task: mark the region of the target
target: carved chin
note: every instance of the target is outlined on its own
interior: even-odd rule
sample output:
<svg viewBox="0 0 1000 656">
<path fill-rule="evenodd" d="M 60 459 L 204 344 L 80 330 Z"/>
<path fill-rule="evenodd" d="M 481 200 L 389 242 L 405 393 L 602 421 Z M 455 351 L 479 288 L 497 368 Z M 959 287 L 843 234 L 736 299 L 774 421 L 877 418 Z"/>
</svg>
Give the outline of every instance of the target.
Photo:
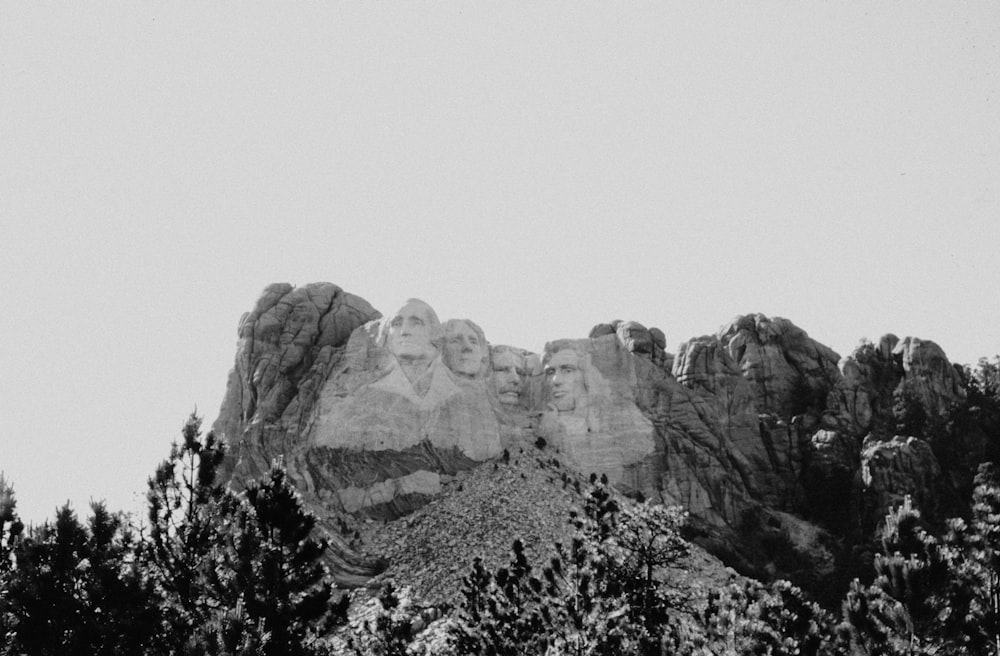
<svg viewBox="0 0 1000 656">
<path fill-rule="evenodd" d="M 558 396 L 554 395 L 552 403 L 556 409 L 563 412 L 567 411 L 571 411 L 575 409 L 575 398 L 568 394 L 562 394 Z"/>
<path fill-rule="evenodd" d="M 428 349 L 426 346 L 418 344 L 410 344 L 405 343 L 398 344 L 394 351 L 395 356 L 398 358 L 411 360 L 430 359 L 434 353 L 432 349 Z"/>
<path fill-rule="evenodd" d="M 469 359 L 460 359 L 453 363 L 452 369 L 457 373 L 468 375 L 474 375 L 479 372 L 480 364 L 479 360 Z"/>
</svg>

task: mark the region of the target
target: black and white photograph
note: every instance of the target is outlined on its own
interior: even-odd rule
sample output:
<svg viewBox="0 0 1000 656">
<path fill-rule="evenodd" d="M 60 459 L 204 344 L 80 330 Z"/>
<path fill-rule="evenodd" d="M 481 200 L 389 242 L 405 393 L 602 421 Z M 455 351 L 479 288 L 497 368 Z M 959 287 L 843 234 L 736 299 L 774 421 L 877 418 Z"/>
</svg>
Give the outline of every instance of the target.
<svg viewBox="0 0 1000 656">
<path fill-rule="evenodd" d="M 986 1 L 914 2 L 203 2 L 80 3 L 0 1 L 0 656 L 669 656 L 1000 656 L 1000 3 Z"/>
</svg>

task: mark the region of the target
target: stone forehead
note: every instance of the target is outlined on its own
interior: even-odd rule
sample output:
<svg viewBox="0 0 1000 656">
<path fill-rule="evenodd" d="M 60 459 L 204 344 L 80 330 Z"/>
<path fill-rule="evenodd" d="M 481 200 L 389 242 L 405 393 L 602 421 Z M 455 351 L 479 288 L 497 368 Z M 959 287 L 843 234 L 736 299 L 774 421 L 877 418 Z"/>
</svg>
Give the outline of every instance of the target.
<svg viewBox="0 0 1000 656">
<path fill-rule="evenodd" d="M 485 352 L 487 343 L 484 331 L 475 323 L 468 319 L 448 319 L 442 326 L 442 332 L 446 335 L 453 334 L 461 329 L 460 327 L 463 326 L 474 333 L 479 340 L 480 346 Z"/>
<path fill-rule="evenodd" d="M 444 322 L 443 327 L 446 332 L 453 332 L 459 329 L 460 327 L 464 327 L 478 334 L 482 334 L 482 330 L 473 322 L 467 319 L 450 319 Z"/>
<path fill-rule="evenodd" d="M 501 346 L 492 349 L 492 354 L 494 361 L 497 361 L 510 358 L 518 362 L 522 362 L 526 359 L 526 355 L 520 351 L 511 347 Z"/>
<path fill-rule="evenodd" d="M 585 354 L 573 348 L 565 348 L 552 352 L 547 359 L 547 363 L 552 363 L 558 358 L 563 361 L 566 361 L 570 357 L 575 363 L 579 363 L 583 358 Z"/>
<path fill-rule="evenodd" d="M 433 323 L 439 324 L 440 322 L 436 313 L 432 307 L 427 303 L 419 299 L 413 298 L 409 298 L 397 311 L 394 316 L 398 316 L 404 313 L 409 308 L 413 308 L 429 317 Z"/>
</svg>

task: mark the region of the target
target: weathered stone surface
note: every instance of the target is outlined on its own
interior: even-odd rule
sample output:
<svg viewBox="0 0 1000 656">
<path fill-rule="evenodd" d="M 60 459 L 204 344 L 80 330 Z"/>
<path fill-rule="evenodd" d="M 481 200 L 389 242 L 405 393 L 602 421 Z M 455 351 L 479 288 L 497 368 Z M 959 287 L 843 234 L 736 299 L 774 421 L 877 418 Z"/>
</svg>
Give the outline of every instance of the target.
<svg viewBox="0 0 1000 656">
<path fill-rule="evenodd" d="M 841 376 L 831 390 L 827 400 L 827 409 L 822 423 L 829 428 L 846 432 L 853 435 L 863 435 L 871 430 L 875 409 L 878 405 L 878 390 L 874 383 L 870 367 L 866 367 L 864 358 L 859 356 L 859 351 L 855 350 L 853 354 L 840 360 L 838 366 Z"/>
<path fill-rule="evenodd" d="M 748 384 L 739 385 L 732 383 L 742 375 L 738 363 L 716 336 L 702 336 L 681 344 L 675 357 L 672 372 L 677 381 L 691 389 L 700 389 L 712 394 L 737 385 L 754 395 L 754 389 Z M 743 403 L 754 405 L 754 398 Z M 756 405 L 753 411 L 756 415 Z"/>
<path fill-rule="evenodd" d="M 756 390 L 758 411 L 788 417 L 812 410 L 821 410 L 829 389 L 839 376 L 837 365 L 840 358 L 834 351 L 810 338 L 805 332 L 786 319 L 778 317 L 772 319 L 760 314 L 740 316 L 721 328 L 717 336 L 738 364 L 745 378 L 753 384 Z"/>
<path fill-rule="evenodd" d="M 776 508 L 793 508 L 798 495 L 797 482 L 798 463 L 801 459 L 798 430 L 785 421 L 779 422 L 768 416 L 760 414 L 757 392 L 753 384 L 742 376 L 739 365 L 723 342 L 717 336 L 704 336 L 680 345 L 674 363 L 673 374 L 679 382 L 695 392 L 707 404 L 701 414 L 725 439 L 721 444 L 728 445 L 732 455 L 720 450 L 717 457 L 736 462 L 750 496 Z"/>
<path fill-rule="evenodd" d="M 906 392 L 916 397 L 927 412 L 943 414 L 956 404 L 966 399 L 960 376 L 948 360 L 942 349 L 935 342 L 912 337 L 907 337 L 899 341 L 892 353 L 893 357 L 900 365 L 903 372 L 903 382 Z"/>
<path fill-rule="evenodd" d="M 286 283 L 270 285 L 264 291 L 251 312 L 244 314 L 239 325 L 239 341 L 234 368 L 230 374 L 225 398 L 214 429 L 229 440 L 242 476 L 256 476 L 266 470 L 274 458 L 287 455 L 307 424 L 316 393 L 339 358 L 338 349 L 344 345 L 355 328 L 381 315 L 364 300 L 330 283 L 312 283 L 298 288 Z"/>
<path fill-rule="evenodd" d="M 825 425 L 860 437 L 874 431 L 887 438 L 894 428 L 894 411 L 898 413 L 900 400 L 907 397 L 918 404 L 928 416 L 945 416 L 951 408 L 965 401 L 965 394 L 960 374 L 949 362 L 940 347 L 934 342 L 909 336 L 902 340 L 891 334 L 882 336 L 877 344 L 864 341 L 848 356 L 839 363 L 841 377 L 831 391 L 824 420 Z"/>
<path fill-rule="evenodd" d="M 915 506 L 932 516 L 936 509 L 935 489 L 937 477 L 942 473 L 929 444 L 917 438 L 897 435 L 888 440 L 873 438 L 865 439 L 861 454 L 861 478 L 864 507 L 863 518 L 870 528 L 882 520 L 889 510 L 900 505 L 906 496 L 912 497 Z"/>
<path fill-rule="evenodd" d="M 670 371 L 673 363 L 673 356 L 665 352 L 665 336 L 662 330 L 655 327 L 648 329 L 639 322 L 616 319 L 609 323 L 596 324 L 590 331 L 589 338 L 594 339 L 612 334 L 616 335 L 624 348 L 630 352 L 648 358 L 666 371 Z"/>
</svg>

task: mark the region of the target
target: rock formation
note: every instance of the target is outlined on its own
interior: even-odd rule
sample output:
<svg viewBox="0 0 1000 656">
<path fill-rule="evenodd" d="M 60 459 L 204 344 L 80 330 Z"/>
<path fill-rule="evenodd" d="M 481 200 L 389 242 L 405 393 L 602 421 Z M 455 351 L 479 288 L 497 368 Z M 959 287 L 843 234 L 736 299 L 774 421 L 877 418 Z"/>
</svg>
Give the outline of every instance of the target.
<svg viewBox="0 0 1000 656">
<path fill-rule="evenodd" d="M 441 321 L 430 306 L 412 298 L 385 319 L 364 300 L 326 282 L 302 286 L 271 285 L 240 323 L 236 361 L 216 428 L 232 446 L 229 467 L 237 482 L 258 475 L 279 456 L 335 541 L 333 562 L 342 582 L 359 583 L 381 567 L 357 555 L 343 528 L 366 517 L 394 521 L 433 500 L 464 471 L 526 452 L 580 473 L 602 475 L 627 495 L 683 506 L 692 514 L 693 531 L 702 543 L 753 571 L 783 574 L 773 540 L 783 541 L 795 562 L 815 561 L 817 571 L 830 572 L 834 546 L 860 540 L 903 495 L 910 495 L 936 513 L 935 488 L 961 486 L 976 462 L 940 429 L 943 417 L 964 401 L 963 378 L 932 341 L 886 335 L 876 343 L 865 342 L 844 359 L 785 319 L 748 313 L 722 326 L 716 334 L 690 339 L 668 354 L 663 331 L 621 319 L 596 325 L 587 338 L 551 340 L 536 354 L 518 347 L 490 345 L 481 327 L 466 318 Z"/>
</svg>

